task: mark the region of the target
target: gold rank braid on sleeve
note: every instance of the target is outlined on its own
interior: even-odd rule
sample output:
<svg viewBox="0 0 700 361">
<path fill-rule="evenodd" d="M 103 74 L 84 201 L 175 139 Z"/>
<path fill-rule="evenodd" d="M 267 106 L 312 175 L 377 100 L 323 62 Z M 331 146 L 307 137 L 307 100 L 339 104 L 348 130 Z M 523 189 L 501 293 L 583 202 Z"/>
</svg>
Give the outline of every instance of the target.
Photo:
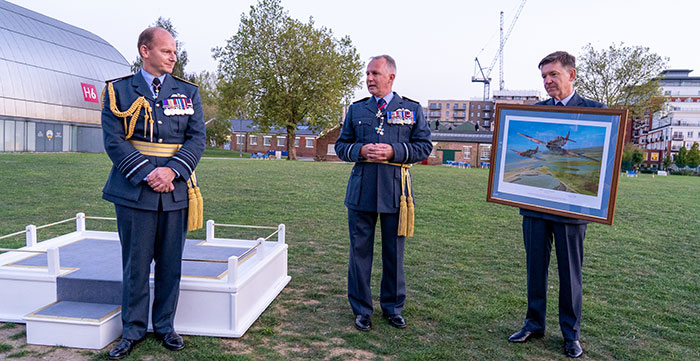
<svg viewBox="0 0 700 361">
<path fill-rule="evenodd" d="M 110 110 L 115 116 L 124 118 L 124 128 L 126 135 L 125 140 L 130 139 L 133 135 L 138 118 L 142 108 L 144 109 L 144 139 L 147 134 L 147 129 L 150 125 L 150 141 L 153 142 L 153 122 L 152 109 L 148 101 L 142 96 L 136 99 L 126 111 L 121 111 L 117 108 L 114 87 L 112 82 L 108 82 L 108 85 L 103 90 L 101 98 L 102 102 L 100 106 L 104 109 L 105 89 L 109 98 Z M 132 117 L 127 125 L 127 118 L 130 116 Z"/>
</svg>

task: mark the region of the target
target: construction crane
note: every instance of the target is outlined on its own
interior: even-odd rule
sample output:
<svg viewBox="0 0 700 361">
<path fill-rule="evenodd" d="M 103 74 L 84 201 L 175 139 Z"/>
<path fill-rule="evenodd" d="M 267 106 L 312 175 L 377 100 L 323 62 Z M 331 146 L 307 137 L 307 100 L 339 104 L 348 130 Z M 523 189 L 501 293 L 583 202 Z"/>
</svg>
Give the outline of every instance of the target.
<svg viewBox="0 0 700 361">
<path fill-rule="evenodd" d="M 490 74 L 494 67 L 497 60 L 500 60 L 499 65 L 499 89 L 504 91 L 503 58 L 503 52 L 504 46 L 512 31 L 516 22 L 520 15 L 527 0 L 522 0 L 522 1 L 504 37 L 504 12 L 500 11 L 500 45 L 498 50 L 489 67 L 484 69 L 478 59 L 478 55 L 475 59 L 475 67 L 474 76 L 472 76 L 472 82 L 480 82 L 484 83 L 484 87 L 483 100 L 488 100 L 490 93 L 490 87 L 491 79 Z"/>
</svg>

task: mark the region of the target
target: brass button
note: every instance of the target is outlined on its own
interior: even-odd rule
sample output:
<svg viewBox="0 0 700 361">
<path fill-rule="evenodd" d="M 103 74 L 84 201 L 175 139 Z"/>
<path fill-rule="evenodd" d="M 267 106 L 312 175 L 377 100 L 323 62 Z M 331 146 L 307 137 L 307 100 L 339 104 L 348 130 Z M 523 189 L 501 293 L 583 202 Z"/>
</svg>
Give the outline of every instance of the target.
<svg viewBox="0 0 700 361">
<path fill-rule="evenodd" d="M 160 125 L 164 124 L 163 123 L 163 122 L 159 120 L 159 121 L 156 122 Z"/>
<path fill-rule="evenodd" d="M 157 140 L 159 141 L 157 142 L 162 143 L 163 141 L 163 139 L 161 138 Z"/>
</svg>

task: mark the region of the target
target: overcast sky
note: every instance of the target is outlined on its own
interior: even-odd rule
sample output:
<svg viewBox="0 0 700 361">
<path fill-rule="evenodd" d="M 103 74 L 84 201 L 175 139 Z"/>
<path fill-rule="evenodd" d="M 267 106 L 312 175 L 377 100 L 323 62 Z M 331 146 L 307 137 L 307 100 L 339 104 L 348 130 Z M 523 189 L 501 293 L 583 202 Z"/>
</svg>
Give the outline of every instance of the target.
<svg viewBox="0 0 700 361">
<path fill-rule="evenodd" d="M 462 1 L 432 0 L 428 1 L 402 0 L 378 1 L 282 0 L 282 5 L 291 16 L 306 22 L 312 15 L 317 25 L 331 28 L 337 37 L 349 35 L 365 64 L 370 56 L 386 53 L 396 58 L 398 68 L 394 91 L 419 101 L 425 106 L 429 99 L 467 99 L 482 96 L 483 84 L 471 82 L 476 55 L 485 68 L 491 63 L 499 45 L 499 12 L 505 11 L 505 31 L 509 26 L 522 0 Z M 572 1 L 528 0 L 504 49 L 505 89 L 537 90 L 544 94 L 537 64 L 542 57 L 555 50 L 566 50 L 577 56 L 585 44 L 591 43 L 598 49 L 620 42 L 630 45 L 642 45 L 669 59 L 670 67 L 700 70 L 700 47 L 698 43 L 698 15 L 700 11 L 700 0 L 635 1 L 608 0 Z M 187 51 L 190 62 L 186 68 L 189 73 L 217 69 L 210 48 L 221 45 L 237 31 L 241 14 L 247 14 L 257 0 L 214 1 L 210 0 L 189 1 L 173 0 L 168 1 L 24 0 L 8 1 L 95 33 L 113 45 L 131 62 L 136 56 L 136 41 L 139 33 L 161 16 L 172 20 Z M 498 89 L 498 62 L 492 72 L 492 90 Z M 364 84 L 355 94 L 359 98 L 367 95 Z"/>
</svg>

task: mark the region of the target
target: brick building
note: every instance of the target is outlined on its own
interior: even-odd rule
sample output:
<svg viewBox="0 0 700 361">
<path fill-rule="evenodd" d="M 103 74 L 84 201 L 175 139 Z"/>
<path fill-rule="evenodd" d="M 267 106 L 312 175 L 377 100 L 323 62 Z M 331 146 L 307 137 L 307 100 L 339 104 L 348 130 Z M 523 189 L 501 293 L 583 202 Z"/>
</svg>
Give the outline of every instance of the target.
<svg viewBox="0 0 700 361">
<path fill-rule="evenodd" d="M 262 132 L 256 128 L 251 120 L 233 119 L 231 129 L 231 140 L 223 147 L 228 149 L 251 153 L 265 153 L 269 151 L 287 151 L 286 140 L 287 135 L 286 130 L 274 129 L 267 132 Z M 316 154 L 316 140 L 318 136 L 318 132 L 312 130 L 307 127 L 299 126 L 296 130 L 295 145 L 297 157 L 314 157 Z"/>
</svg>

